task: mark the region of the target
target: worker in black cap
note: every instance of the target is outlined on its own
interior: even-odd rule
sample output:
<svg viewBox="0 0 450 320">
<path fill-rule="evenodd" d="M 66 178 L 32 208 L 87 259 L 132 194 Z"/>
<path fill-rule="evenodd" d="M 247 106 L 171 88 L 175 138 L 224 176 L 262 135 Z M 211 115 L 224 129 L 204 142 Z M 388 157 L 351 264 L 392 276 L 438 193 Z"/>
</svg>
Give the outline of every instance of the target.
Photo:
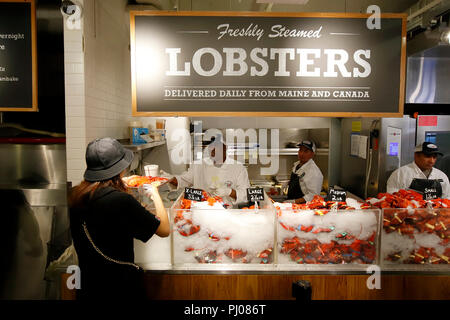
<svg viewBox="0 0 450 320">
<path fill-rule="evenodd" d="M 430 142 L 423 142 L 415 147 L 414 161 L 407 165 L 400 167 L 392 173 L 387 182 L 387 192 L 392 193 L 402 189 L 413 189 L 423 194 L 425 199 L 427 200 L 435 198 L 450 198 L 450 191 L 449 180 L 445 173 L 438 169 L 433 168 L 436 162 L 437 156 L 442 154 L 439 150 L 438 146 Z"/>
<path fill-rule="evenodd" d="M 192 164 L 188 170 L 180 175 L 176 176 L 169 180 L 170 183 L 178 188 L 182 188 L 191 186 L 207 191 L 212 195 L 221 197 L 225 203 L 231 207 L 247 201 L 247 189 L 250 185 L 247 171 L 243 164 L 227 156 L 227 146 L 221 134 L 212 137 L 210 141 L 204 141 L 205 148 L 204 153 L 204 157 L 199 164 Z"/>
<path fill-rule="evenodd" d="M 314 142 L 309 140 L 302 140 L 297 146 L 299 147 L 298 154 L 298 161 L 294 163 L 290 178 L 287 199 L 292 200 L 296 203 L 304 203 L 312 200 L 315 195 L 319 195 L 322 189 L 323 177 L 322 173 L 313 160 L 316 150 L 316 146 Z"/>
</svg>

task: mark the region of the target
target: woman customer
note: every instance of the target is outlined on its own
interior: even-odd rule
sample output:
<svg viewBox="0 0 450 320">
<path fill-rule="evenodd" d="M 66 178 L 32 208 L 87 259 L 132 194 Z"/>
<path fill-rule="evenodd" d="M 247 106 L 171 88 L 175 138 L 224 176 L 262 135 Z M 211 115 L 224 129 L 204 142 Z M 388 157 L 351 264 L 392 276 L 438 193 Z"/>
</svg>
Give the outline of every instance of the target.
<svg viewBox="0 0 450 320">
<path fill-rule="evenodd" d="M 170 230 L 169 219 L 157 189 L 153 187 L 151 192 L 156 210 L 156 215 L 149 212 L 132 196 L 127 193 L 127 188 L 122 180 L 122 176 L 133 160 L 133 154 L 130 150 L 126 150 L 117 140 L 111 138 L 95 139 L 87 145 L 86 158 L 87 168 L 84 174 L 84 180 L 71 190 L 68 198 L 70 214 L 71 231 L 75 248 L 78 256 L 81 275 L 81 287 L 76 296 L 81 299 L 128 299 L 145 298 L 145 293 L 140 271 L 134 263 L 134 252 L 133 239 L 138 239 L 144 242 L 148 241 L 155 233 L 162 237 L 168 237 Z"/>
</svg>

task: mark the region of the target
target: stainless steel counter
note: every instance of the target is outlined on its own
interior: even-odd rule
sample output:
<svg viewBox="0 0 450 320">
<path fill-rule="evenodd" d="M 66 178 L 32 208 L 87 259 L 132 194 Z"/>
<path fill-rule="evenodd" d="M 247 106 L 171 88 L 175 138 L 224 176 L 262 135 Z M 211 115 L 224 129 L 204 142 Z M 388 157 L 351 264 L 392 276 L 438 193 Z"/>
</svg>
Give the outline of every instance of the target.
<svg viewBox="0 0 450 320">
<path fill-rule="evenodd" d="M 66 144 L 45 144 L 9 143 L 0 145 L 0 190 L 2 222 L 5 226 L 4 231 L 5 245 L 3 267 L 7 270 L 2 276 L 6 278 L 5 286 L 0 293 L 3 299 L 23 299 L 27 300 L 53 298 L 50 293 L 54 291 L 52 281 L 45 281 L 45 271 L 49 262 L 57 259 L 71 243 L 67 207 Z"/>
<path fill-rule="evenodd" d="M 23 192 L 24 195 L 27 201 L 30 206 L 67 206 L 67 190 L 66 185 L 62 184 L 37 184 L 33 185 L 7 184 L 0 184 L 0 190 L 17 190 Z"/>
<path fill-rule="evenodd" d="M 224 265 L 206 266 L 165 268 L 161 266 L 152 266 L 140 264 L 146 272 L 162 274 L 175 274 L 179 275 L 202 274 L 222 275 L 229 274 L 249 274 L 262 275 L 266 274 L 275 275 L 319 274 L 328 275 L 338 275 L 355 274 L 366 275 L 373 274 L 373 270 L 368 273 L 368 268 L 372 265 L 360 265 L 356 266 L 340 265 L 308 265 L 310 266 L 302 265 L 293 266 L 281 265 L 268 265 L 256 266 L 234 265 Z M 428 266 L 427 269 L 414 268 L 413 266 L 404 266 L 399 268 L 386 268 L 380 267 L 380 272 L 386 274 L 405 274 L 436 275 L 450 275 L 450 270 L 446 270 L 441 266 Z"/>
</svg>

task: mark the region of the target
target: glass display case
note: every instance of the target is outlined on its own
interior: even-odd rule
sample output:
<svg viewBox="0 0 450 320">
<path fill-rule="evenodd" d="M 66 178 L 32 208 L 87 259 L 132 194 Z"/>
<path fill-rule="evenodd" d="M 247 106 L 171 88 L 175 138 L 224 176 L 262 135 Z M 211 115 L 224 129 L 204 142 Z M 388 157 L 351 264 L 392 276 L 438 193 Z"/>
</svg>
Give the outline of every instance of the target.
<svg viewBox="0 0 450 320">
<path fill-rule="evenodd" d="M 278 217 L 277 224 L 277 248 L 279 265 L 299 265 L 295 268 L 302 270 L 302 266 L 312 268 L 321 265 L 328 265 L 328 269 L 334 269 L 334 265 L 351 265 L 356 266 L 360 265 L 366 268 L 368 264 L 377 264 L 379 253 L 379 221 L 381 213 L 379 209 L 333 210 L 305 210 L 293 209 L 290 203 L 276 204 Z"/>
<path fill-rule="evenodd" d="M 383 228 L 381 236 L 381 264 L 383 269 L 390 270 L 410 269 L 419 270 L 441 270 L 450 271 L 450 208 L 433 209 L 429 208 L 403 209 L 399 208 L 384 208 L 382 212 L 383 216 Z"/>
<path fill-rule="evenodd" d="M 249 265 L 254 268 L 259 265 L 270 265 L 274 264 L 273 253 L 275 238 L 275 221 L 276 217 L 275 210 L 269 198 L 265 194 L 265 200 L 259 202 L 256 207 L 252 206 L 241 208 L 235 208 L 225 209 L 221 203 L 208 196 L 208 201 L 195 201 L 185 200 L 183 192 L 172 207 L 171 216 L 173 243 L 173 262 L 174 268 L 200 269 L 209 268 L 215 269 L 213 265 L 231 266 L 239 265 L 243 268 Z"/>
<path fill-rule="evenodd" d="M 148 270 L 190 271 L 194 270 L 227 271 L 249 271 L 296 272 L 307 271 L 330 272 L 366 272 L 368 265 L 379 265 L 382 271 L 450 272 L 450 208 L 432 209 L 358 208 L 350 210 L 336 209 L 298 209 L 290 203 L 273 203 L 265 193 L 266 200 L 259 202 L 259 206 L 225 209 L 221 203 L 208 195 L 205 200 L 197 202 L 184 199 L 182 192 L 168 211 L 171 223 L 171 235 L 165 239 L 155 236 L 146 243 L 135 241 L 135 261 Z M 151 210 L 153 203 L 145 185 L 135 190 L 135 194 L 141 203 Z"/>
</svg>

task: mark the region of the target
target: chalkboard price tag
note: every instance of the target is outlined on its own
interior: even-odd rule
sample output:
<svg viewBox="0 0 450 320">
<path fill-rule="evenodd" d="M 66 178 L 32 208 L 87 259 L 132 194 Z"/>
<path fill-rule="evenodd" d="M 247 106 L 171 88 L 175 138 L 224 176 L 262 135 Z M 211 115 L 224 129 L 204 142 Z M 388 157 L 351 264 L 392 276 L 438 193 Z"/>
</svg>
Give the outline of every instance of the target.
<svg viewBox="0 0 450 320">
<path fill-rule="evenodd" d="M 203 197 L 203 190 L 199 189 L 189 188 L 185 188 L 185 191 L 184 198 L 188 200 L 198 201 L 202 201 Z"/>
<path fill-rule="evenodd" d="M 329 188 L 328 197 L 328 201 L 343 202 L 347 201 L 346 200 L 346 191 L 342 190 L 337 190 L 333 188 Z"/>
<path fill-rule="evenodd" d="M 438 197 L 438 191 L 434 188 L 430 187 L 432 188 L 425 188 L 424 190 L 424 194 L 423 196 L 424 200 L 430 200 L 437 199 Z"/>
<path fill-rule="evenodd" d="M 249 202 L 263 201 L 264 199 L 264 189 L 262 188 L 247 188 L 247 198 Z"/>
</svg>

